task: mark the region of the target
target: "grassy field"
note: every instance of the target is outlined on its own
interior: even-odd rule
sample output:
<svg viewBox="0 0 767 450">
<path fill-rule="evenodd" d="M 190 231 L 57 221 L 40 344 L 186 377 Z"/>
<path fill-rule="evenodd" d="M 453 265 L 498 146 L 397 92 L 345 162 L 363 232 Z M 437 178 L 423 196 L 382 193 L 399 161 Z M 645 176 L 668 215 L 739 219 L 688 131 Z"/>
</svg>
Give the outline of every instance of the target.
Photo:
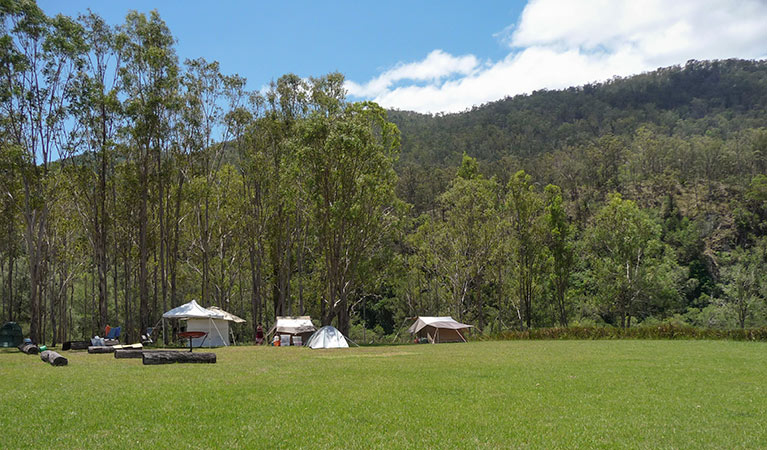
<svg viewBox="0 0 767 450">
<path fill-rule="evenodd" d="M 218 361 L 215 365 L 143 366 L 140 360 L 115 360 L 112 355 L 91 355 L 81 352 L 65 352 L 70 366 L 52 367 L 31 356 L 12 351 L 0 351 L 0 448 L 192 447 L 201 448 L 372 448 L 424 447 L 429 448 L 576 448 L 767 448 L 767 344 L 724 341 L 515 341 L 361 348 L 322 351 L 299 348 L 236 347 L 216 350 Z"/>
</svg>

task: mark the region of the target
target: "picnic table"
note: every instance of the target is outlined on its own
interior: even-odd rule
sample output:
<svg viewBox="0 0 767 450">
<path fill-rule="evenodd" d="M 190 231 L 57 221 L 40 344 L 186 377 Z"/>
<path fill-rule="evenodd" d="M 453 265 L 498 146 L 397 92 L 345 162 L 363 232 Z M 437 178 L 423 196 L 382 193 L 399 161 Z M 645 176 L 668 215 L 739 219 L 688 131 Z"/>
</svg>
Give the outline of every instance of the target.
<svg viewBox="0 0 767 450">
<path fill-rule="evenodd" d="M 190 345 L 190 352 L 192 352 L 192 339 L 197 338 L 204 338 L 200 345 L 203 343 L 207 335 L 207 332 L 197 331 L 187 331 L 178 333 L 178 336 L 182 338 L 188 338 Z"/>
</svg>

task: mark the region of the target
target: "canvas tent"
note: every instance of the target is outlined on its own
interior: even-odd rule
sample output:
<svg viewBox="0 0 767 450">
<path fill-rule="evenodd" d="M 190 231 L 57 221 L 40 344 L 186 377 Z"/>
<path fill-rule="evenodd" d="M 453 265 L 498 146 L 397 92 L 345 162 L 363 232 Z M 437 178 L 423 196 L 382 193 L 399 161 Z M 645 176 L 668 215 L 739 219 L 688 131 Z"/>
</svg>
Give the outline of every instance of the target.
<svg viewBox="0 0 767 450">
<path fill-rule="evenodd" d="M 232 330 L 231 323 L 245 323 L 245 320 L 220 308 L 215 306 L 211 306 L 206 309 L 223 315 L 223 320 L 215 319 L 211 322 L 207 323 L 193 323 L 199 321 L 189 321 L 187 329 L 189 331 L 204 331 L 208 332 L 208 337 L 203 344 L 204 347 L 213 346 L 227 346 L 231 344 L 229 338 L 234 342 L 234 335 Z M 217 325 L 222 334 L 227 337 L 224 343 L 212 342 L 216 345 L 208 345 L 208 340 L 213 336 L 218 337 L 217 330 L 210 329 L 210 323 Z M 205 329 L 206 325 L 208 329 Z"/>
<path fill-rule="evenodd" d="M 341 332 L 332 326 L 328 325 L 321 328 L 309 337 L 305 345 L 313 349 L 324 348 L 348 348 L 349 346 L 346 339 Z"/>
<path fill-rule="evenodd" d="M 316 328 L 311 321 L 310 316 L 277 316 L 275 324 L 272 327 L 267 334 L 268 337 L 274 334 L 283 335 L 288 335 L 292 337 L 296 336 L 300 336 L 302 343 L 306 343 L 308 338 L 316 331 Z"/>
<path fill-rule="evenodd" d="M 196 338 L 192 339 L 192 347 L 211 347 L 226 346 L 230 345 L 229 332 L 229 321 L 238 322 L 234 318 L 244 321 L 238 317 L 219 309 L 215 310 L 201 307 L 194 299 L 192 301 L 171 310 L 163 314 L 163 319 L 171 319 L 186 320 L 187 324 L 187 331 L 202 331 L 208 334 L 203 338 Z"/>
<path fill-rule="evenodd" d="M 455 321 L 452 317 L 448 316 L 437 317 L 425 316 L 419 316 L 413 325 L 408 330 L 412 335 L 416 335 L 420 338 L 426 338 L 432 343 L 459 342 L 466 342 L 464 335 L 472 326 Z"/>
</svg>

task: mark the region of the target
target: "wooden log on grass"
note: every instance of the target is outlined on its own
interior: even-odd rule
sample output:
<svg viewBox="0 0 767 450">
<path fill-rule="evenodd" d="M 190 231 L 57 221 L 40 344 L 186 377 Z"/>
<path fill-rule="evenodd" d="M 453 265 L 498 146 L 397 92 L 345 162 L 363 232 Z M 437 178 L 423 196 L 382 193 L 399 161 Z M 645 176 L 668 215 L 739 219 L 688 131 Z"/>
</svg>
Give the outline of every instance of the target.
<svg viewBox="0 0 767 450">
<path fill-rule="evenodd" d="M 90 341 L 67 341 L 63 343 L 62 349 L 63 351 L 74 350 L 86 350 L 91 345 Z"/>
<path fill-rule="evenodd" d="M 88 349 L 88 354 L 92 354 L 113 353 L 115 350 L 113 347 L 109 346 L 89 346 Z"/>
<path fill-rule="evenodd" d="M 22 352 L 29 355 L 33 354 L 37 354 L 39 353 L 39 349 L 36 344 L 28 343 L 23 343 L 18 347 L 21 352 Z"/>
<path fill-rule="evenodd" d="M 64 357 L 58 353 L 50 350 L 46 350 L 42 352 L 41 351 L 40 356 L 42 361 L 47 362 L 54 366 L 65 366 L 68 364 L 68 360 Z"/>
<path fill-rule="evenodd" d="M 179 363 L 216 363 L 216 353 L 195 353 L 183 351 L 163 351 L 161 352 L 143 352 L 142 356 L 143 364 L 146 365 L 153 365 Z"/>
<path fill-rule="evenodd" d="M 117 359 L 138 358 L 142 358 L 143 350 L 123 349 L 116 349 L 114 352 L 114 357 Z"/>
<path fill-rule="evenodd" d="M 178 351 L 173 350 L 154 350 L 132 349 L 115 349 L 114 355 L 116 359 L 135 358 L 142 358 L 143 353 L 156 353 L 165 352 L 174 353 Z"/>
</svg>

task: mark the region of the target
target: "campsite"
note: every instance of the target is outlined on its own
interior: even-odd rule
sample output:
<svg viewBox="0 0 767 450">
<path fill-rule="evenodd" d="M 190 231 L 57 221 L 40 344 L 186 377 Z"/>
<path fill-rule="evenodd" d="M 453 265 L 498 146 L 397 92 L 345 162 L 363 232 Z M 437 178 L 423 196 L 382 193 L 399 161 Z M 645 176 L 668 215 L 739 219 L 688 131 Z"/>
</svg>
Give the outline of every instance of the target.
<svg viewBox="0 0 767 450">
<path fill-rule="evenodd" d="M 214 349 L 219 359 L 216 364 L 145 367 L 140 360 L 116 360 L 111 356 L 69 351 L 70 365 L 59 369 L 40 363 L 37 357 L 0 349 L 0 401 L 5 407 L 0 422 L 3 431 L 3 448 L 92 448 L 104 442 L 118 448 L 140 445 L 153 448 L 173 446 L 196 448 L 405 448 L 503 448 L 516 447 L 547 448 L 764 448 L 767 444 L 767 388 L 767 343 L 724 341 L 517 341 L 430 345 L 406 345 L 323 350 L 243 346 Z"/>
<path fill-rule="evenodd" d="M 767 0 L 659 0 L 548 0 L 335 2 L 0 0 L 0 448 L 542 448 L 767 448 Z"/>
</svg>

